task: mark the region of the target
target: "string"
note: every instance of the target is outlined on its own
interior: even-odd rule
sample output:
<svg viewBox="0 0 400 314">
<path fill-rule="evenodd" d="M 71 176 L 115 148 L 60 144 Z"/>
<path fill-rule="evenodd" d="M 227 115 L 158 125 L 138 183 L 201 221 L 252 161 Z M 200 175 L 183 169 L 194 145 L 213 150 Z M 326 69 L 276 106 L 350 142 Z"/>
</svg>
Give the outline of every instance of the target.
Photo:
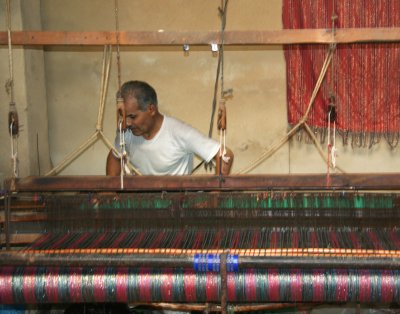
<svg viewBox="0 0 400 314">
<path fill-rule="evenodd" d="M 124 187 L 124 183 L 125 165 L 126 152 L 125 147 L 125 134 L 122 127 L 122 122 L 120 119 L 119 128 L 119 132 L 120 152 L 120 165 L 121 169 L 120 174 L 120 179 L 121 189 L 125 188 Z"/>
<path fill-rule="evenodd" d="M 12 51 L 11 30 L 11 9 L 10 0 L 6 0 L 6 7 L 7 21 L 8 41 L 8 48 L 9 68 L 9 80 L 7 83 L 9 90 L 8 89 L 10 96 L 11 103 L 14 103 L 14 92 L 13 87 L 14 89 L 13 72 L 13 55 Z"/>
<path fill-rule="evenodd" d="M 226 20 L 227 8 L 228 0 L 225 0 L 225 3 L 222 3 L 224 1 L 222 0 L 221 0 L 221 6 L 222 4 L 221 12 L 221 42 L 220 46 L 221 64 L 221 98 L 224 98 L 224 92 L 225 94 L 224 87 L 224 35 L 226 24 Z"/>
<path fill-rule="evenodd" d="M 212 109 L 209 128 L 209 132 L 208 135 L 210 139 L 212 137 L 212 133 L 214 126 L 214 118 L 216 110 L 218 86 L 220 76 L 221 73 L 221 91 L 222 95 L 224 91 L 223 82 L 223 74 L 220 72 L 223 72 L 223 51 L 224 37 L 224 33 L 226 22 L 226 15 L 228 0 L 224 0 L 226 1 L 223 5 L 221 0 L 222 9 L 221 7 L 218 8 L 220 13 L 221 19 L 221 40 L 220 51 L 218 54 L 216 77 L 214 87 L 214 92 L 212 104 Z M 192 171 L 193 174 L 197 169 L 199 169 L 202 164 L 204 164 L 204 161 L 201 161 Z M 205 169 L 211 168 L 213 164 L 209 163 L 205 163 Z"/>
<path fill-rule="evenodd" d="M 220 108 L 219 112 L 222 116 L 221 119 L 223 120 L 219 126 L 220 130 L 220 150 L 219 154 L 221 158 L 220 159 L 219 175 L 223 174 L 222 173 L 222 162 L 228 163 L 230 158 L 226 156 L 226 145 L 225 147 L 226 141 L 226 112 L 225 101 L 224 78 L 224 35 L 226 23 L 226 17 L 228 0 L 225 0 L 225 3 L 221 0 L 221 7 L 220 11 L 221 15 L 221 42 L 220 46 L 221 74 L 221 97 Z"/>
<path fill-rule="evenodd" d="M 14 94 L 13 64 L 13 56 L 11 34 L 11 7 L 10 0 L 6 0 L 7 29 L 8 39 L 8 50 L 9 72 L 9 79 L 6 83 L 6 90 L 10 97 L 9 112 L 8 117 L 9 129 L 11 144 L 11 150 L 12 172 L 14 177 L 18 177 L 18 141 L 19 125 L 18 116 L 15 103 Z"/>
<path fill-rule="evenodd" d="M 328 152 L 327 163 L 327 184 L 329 187 L 330 181 L 330 171 L 331 165 L 335 170 L 336 164 L 336 149 L 335 145 L 336 119 L 336 106 L 334 90 L 335 80 L 335 66 L 334 57 L 332 56 L 331 72 L 330 93 L 330 102 L 328 106 L 328 141 L 327 148 Z M 335 11 L 335 0 L 333 0 L 332 5 L 331 27 L 332 37 L 332 42 L 330 45 L 331 52 L 335 50 L 336 46 L 335 40 L 336 32 L 335 22 L 337 18 Z M 332 135 L 331 132 L 331 126 L 332 122 L 334 126 Z M 331 136 L 333 139 L 333 147 L 331 144 Z"/>
<path fill-rule="evenodd" d="M 262 153 L 260 157 L 259 157 L 254 161 L 247 167 L 243 169 L 238 172 L 239 174 L 243 173 L 247 173 L 253 169 L 263 161 L 274 153 L 295 134 L 301 126 L 305 126 L 307 131 L 308 127 L 307 122 L 308 116 L 321 85 L 326 73 L 332 58 L 333 50 L 330 48 L 326 57 L 320 73 L 309 102 L 306 111 L 302 117 L 296 125 L 285 135 L 283 137 L 280 141 L 276 143 L 269 149 Z M 312 137 L 315 136 L 310 132 L 309 132 Z M 318 142 L 314 140 L 314 143 Z"/>
<path fill-rule="evenodd" d="M 125 122 L 126 124 L 125 116 L 125 112 L 123 108 L 119 108 L 121 104 L 121 71 L 120 50 L 120 46 L 119 23 L 118 0 L 115 0 L 114 5 L 115 3 L 115 21 L 116 33 L 117 67 L 118 84 L 117 103 L 117 110 L 121 110 L 122 115 L 117 113 L 119 116 L 119 125 L 120 147 L 120 177 L 121 189 L 125 188 L 124 187 L 124 178 L 126 166 L 125 163 L 126 156 L 125 143 Z"/>
<path fill-rule="evenodd" d="M 11 157 L 13 168 L 12 166 L 13 171 L 13 175 L 14 177 L 18 177 L 18 142 L 17 142 L 15 137 L 14 136 L 10 136 L 11 144 Z M 12 132 L 13 125 L 13 121 L 10 125 L 10 132 Z"/>
<path fill-rule="evenodd" d="M 120 52 L 120 42 L 119 25 L 119 21 L 118 4 L 118 0 L 115 0 L 115 17 L 116 35 L 116 39 L 117 57 L 118 83 L 118 89 L 119 95 L 120 97 L 121 87 L 121 71 Z"/>
</svg>

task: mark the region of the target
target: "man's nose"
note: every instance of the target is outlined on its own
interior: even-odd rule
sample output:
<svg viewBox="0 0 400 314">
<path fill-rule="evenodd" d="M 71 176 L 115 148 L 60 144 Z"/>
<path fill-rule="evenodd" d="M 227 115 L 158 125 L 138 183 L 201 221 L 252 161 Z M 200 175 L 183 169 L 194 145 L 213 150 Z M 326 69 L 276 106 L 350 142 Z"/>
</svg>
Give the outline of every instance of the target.
<svg viewBox="0 0 400 314">
<path fill-rule="evenodd" d="M 132 125 L 132 119 L 130 117 L 126 117 L 125 121 L 126 123 L 126 125 Z"/>
<path fill-rule="evenodd" d="M 126 128 L 133 128 L 134 126 L 133 120 L 130 118 L 126 118 Z"/>
</svg>

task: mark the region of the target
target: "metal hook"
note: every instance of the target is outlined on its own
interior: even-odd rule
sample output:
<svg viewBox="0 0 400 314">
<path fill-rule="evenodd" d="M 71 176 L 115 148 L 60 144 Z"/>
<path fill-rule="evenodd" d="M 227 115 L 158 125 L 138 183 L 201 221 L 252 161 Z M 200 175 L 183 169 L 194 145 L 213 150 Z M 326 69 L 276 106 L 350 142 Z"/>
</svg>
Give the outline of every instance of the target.
<svg viewBox="0 0 400 314">
<path fill-rule="evenodd" d="M 184 44 L 183 47 L 184 55 L 186 56 L 190 55 L 189 54 L 190 47 L 189 44 Z"/>
<path fill-rule="evenodd" d="M 211 43 L 211 50 L 214 56 L 216 56 L 218 54 L 219 48 L 217 43 Z"/>
</svg>

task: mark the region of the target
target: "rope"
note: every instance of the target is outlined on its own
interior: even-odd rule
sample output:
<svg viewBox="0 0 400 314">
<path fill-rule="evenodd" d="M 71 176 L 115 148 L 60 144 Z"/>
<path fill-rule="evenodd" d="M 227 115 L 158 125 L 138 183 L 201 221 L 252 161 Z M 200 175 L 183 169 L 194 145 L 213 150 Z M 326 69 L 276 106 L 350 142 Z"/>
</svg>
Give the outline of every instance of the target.
<svg viewBox="0 0 400 314">
<path fill-rule="evenodd" d="M 335 64 L 332 58 L 331 72 L 330 95 L 330 102 L 328 106 L 328 117 L 327 121 L 328 127 L 327 155 L 327 185 L 330 186 L 330 177 L 331 167 L 336 168 L 336 149 L 335 145 L 336 127 L 336 117 L 334 88 L 335 70 Z M 332 5 L 332 10 L 331 23 L 332 43 L 330 44 L 330 48 L 333 52 L 336 48 L 335 37 L 336 33 L 335 22 L 337 18 L 335 11 L 335 0 L 333 0 Z M 331 135 L 331 126 L 332 122 L 334 127 L 333 132 Z M 333 137 L 333 147 L 331 144 L 331 137 Z"/>
<path fill-rule="evenodd" d="M 111 59 L 112 49 L 110 45 L 105 45 L 104 48 L 103 54 L 102 77 L 100 91 L 99 106 L 98 117 L 96 126 L 96 130 L 100 131 L 101 129 L 102 131 L 102 119 L 103 121 L 105 102 L 107 93 L 107 89 L 109 78 L 111 63 Z"/>
<path fill-rule="evenodd" d="M 216 78 L 214 86 L 214 93 L 212 105 L 212 110 L 210 123 L 209 132 L 209 137 L 211 138 L 214 125 L 214 120 L 216 108 L 217 98 L 218 86 L 220 73 L 221 65 L 221 54 L 219 54 L 218 57 L 218 62 L 217 67 Z"/>
<path fill-rule="evenodd" d="M 119 23 L 118 4 L 118 0 L 115 0 L 114 4 L 115 6 L 115 16 L 116 34 L 116 38 L 117 56 L 117 60 L 118 80 L 118 91 L 120 95 L 121 89 L 121 71 L 120 52 L 120 42 L 119 27 Z"/>
<path fill-rule="evenodd" d="M 220 3 L 224 6 L 220 9 L 222 22 L 221 25 L 221 42 L 220 46 L 221 64 L 221 97 L 219 113 L 220 117 L 218 118 L 220 119 L 218 128 L 220 129 L 220 162 L 221 163 L 219 169 L 221 176 L 222 168 L 222 162 L 228 163 L 230 158 L 226 156 L 227 151 L 226 150 L 226 112 L 225 99 L 226 95 L 224 87 L 224 34 L 226 23 L 227 6 L 228 0 L 225 0 L 225 4 Z"/>
<path fill-rule="evenodd" d="M 285 143 L 286 143 L 297 130 L 306 123 L 310 111 L 323 80 L 325 76 L 330 63 L 332 59 L 333 50 L 330 46 L 319 76 L 310 99 L 306 112 L 296 125 L 285 135 L 281 139 L 280 141 L 275 144 L 269 149 L 262 153 L 259 158 L 252 162 L 248 167 L 243 169 L 238 172 L 240 174 L 247 173 L 253 169 L 257 166 L 263 161 L 274 153 Z"/>
<path fill-rule="evenodd" d="M 13 55 L 12 51 L 11 32 L 11 9 L 10 0 L 6 0 L 6 10 L 7 20 L 8 40 L 8 49 L 9 69 L 9 81 L 5 84 L 7 84 L 6 87 L 10 96 L 11 103 L 14 103 L 14 92 L 13 71 Z"/>
<path fill-rule="evenodd" d="M 123 109 L 123 102 L 121 98 L 121 70 L 120 47 L 119 20 L 118 0 L 114 0 L 115 10 L 115 21 L 116 33 L 117 67 L 118 84 L 117 103 L 117 111 L 118 123 L 120 138 L 120 150 L 119 154 L 120 158 L 120 165 L 121 169 L 120 173 L 121 189 L 125 188 L 124 187 L 124 175 L 130 172 L 129 165 L 133 171 L 140 175 L 140 173 L 131 165 L 127 161 L 127 155 L 125 143 L 125 126 L 126 122 L 125 117 L 125 112 Z"/>
<path fill-rule="evenodd" d="M 11 146 L 11 158 L 13 167 L 12 168 L 13 175 L 14 177 L 18 177 L 18 142 L 17 142 L 15 137 L 14 136 L 10 136 Z M 10 125 L 10 132 L 12 132 L 13 124 L 12 122 Z"/>
<path fill-rule="evenodd" d="M 221 98 L 224 98 L 224 92 L 225 94 L 224 87 L 224 35 L 226 24 L 226 20 L 227 8 L 228 0 L 225 0 L 225 3 L 223 3 L 222 4 L 223 0 L 221 0 L 221 5 L 223 6 L 220 8 L 221 20 L 221 42 L 220 46 L 221 66 Z"/>
<path fill-rule="evenodd" d="M 220 51 L 218 54 L 217 68 L 215 81 L 214 86 L 214 91 L 213 95 L 212 108 L 210 122 L 208 135 L 211 139 L 214 126 L 214 120 L 216 109 L 218 89 L 218 85 L 220 76 L 221 73 L 221 93 L 222 97 L 224 94 L 223 71 L 223 66 L 224 38 L 224 34 L 226 23 L 226 16 L 228 0 L 226 0 L 223 4 L 221 0 L 222 7 L 218 8 L 221 18 L 221 38 Z M 204 161 L 201 161 L 192 171 L 192 173 L 199 169 L 202 164 L 204 164 Z M 205 169 L 212 168 L 212 163 L 205 164 Z"/>
<path fill-rule="evenodd" d="M 103 132 L 103 121 L 106 98 L 109 80 L 112 56 L 112 48 L 109 44 L 104 47 L 100 92 L 99 109 L 96 127 L 96 131 L 82 144 L 74 151 L 67 156 L 58 166 L 49 171 L 46 175 L 47 176 L 55 174 L 60 171 L 74 160 L 91 145 L 95 143 L 98 139 L 100 137 L 109 149 L 111 149 L 116 155 L 120 154 L 111 142 L 106 137 Z M 121 82 L 121 78 L 119 44 L 119 32 L 118 9 L 118 5 L 117 0 L 115 0 L 115 15 L 116 25 L 117 47 L 118 82 L 119 86 L 119 91 L 120 93 Z M 133 167 L 129 160 L 124 160 L 124 169 L 127 173 L 131 170 L 140 175 L 139 171 Z M 123 188 L 123 181 L 121 185 Z"/>
<path fill-rule="evenodd" d="M 304 122 L 304 126 L 307 132 L 311 138 L 314 144 L 324 161 L 327 162 L 327 160 L 326 155 L 324 150 L 319 143 L 318 139 L 315 136 L 312 130 L 308 124 Z M 337 166 L 336 165 L 336 169 L 343 173 L 345 173 L 345 171 L 339 167 Z"/>
<path fill-rule="evenodd" d="M 10 95 L 10 102 L 9 107 L 8 122 L 11 145 L 11 150 L 12 172 L 14 177 L 18 177 L 18 145 L 19 123 L 18 115 L 15 102 L 14 95 L 14 89 L 13 66 L 13 53 L 12 49 L 11 28 L 11 7 L 10 0 L 6 0 L 6 14 L 8 41 L 8 50 L 9 72 L 9 78 L 5 85 L 7 93 Z"/>
</svg>

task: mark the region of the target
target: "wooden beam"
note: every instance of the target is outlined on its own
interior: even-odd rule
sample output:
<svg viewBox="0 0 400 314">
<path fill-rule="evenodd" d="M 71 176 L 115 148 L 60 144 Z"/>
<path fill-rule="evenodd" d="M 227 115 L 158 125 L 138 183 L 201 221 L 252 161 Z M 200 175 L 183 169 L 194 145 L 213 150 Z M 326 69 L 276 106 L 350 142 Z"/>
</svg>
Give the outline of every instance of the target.
<svg viewBox="0 0 400 314">
<path fill-rule="evenodd" d="M 258 45 L 303 44 L 354 43 L 379 42 L 400 42 L 400 28 L 351 28 L 347 29 L 338 29 L 333 37 L 330 29 L 267 30 L 263 31 L 225 31 L 224 40 L 225 45 Z M 38 31 L 12 31 L 12 45 L 38 45 L 42 46 L 51 45 L 117 45 L 117 33 L 110 31 L 86 32 Z M 190 32 L 162 31 L 127 31 L 119 33 L 119 44 L 122 46 L 177 46 L 185 44 L 194 45 L 209 45 L 212 43 L 220 43 L 220 32 L 216 31 Z M 8 45 L 8 36 L 6 31 L 0 32 L 0 45 Z"/>
<path fill-rule="evenodd" d="M 10 237 L 10 244 L 13 245 L 29 244 L 37 240 L 43 234 L 39 233 L 22 233 L 20 234 L 11 234 Z M 0 235 L 0 245 L 5 245 L 6 243 L 6 239 L 5 235 L 1 234 Z"/>
<path fill-rule="evenodd" d="M 282 190 L 325 190 L 334 191 L 384 190 L 395 191 L 400 190 L 400 173 L 360 174 L 331 174 L 328 182 L 326 174 L 302 174 L 280 175 L 236 175 L 221 177 L 214 175 L 182 176 L 128 176 L 124 178 L 124 191 L 214 191 L 218 190 L 225 191 Z M 69 191 L 121 191 L 120 176 L 55 176 L 53 177 L 31 177 L 10 179 L 6 180 L 5 190 L 19 192 Z"/>
</svg>

